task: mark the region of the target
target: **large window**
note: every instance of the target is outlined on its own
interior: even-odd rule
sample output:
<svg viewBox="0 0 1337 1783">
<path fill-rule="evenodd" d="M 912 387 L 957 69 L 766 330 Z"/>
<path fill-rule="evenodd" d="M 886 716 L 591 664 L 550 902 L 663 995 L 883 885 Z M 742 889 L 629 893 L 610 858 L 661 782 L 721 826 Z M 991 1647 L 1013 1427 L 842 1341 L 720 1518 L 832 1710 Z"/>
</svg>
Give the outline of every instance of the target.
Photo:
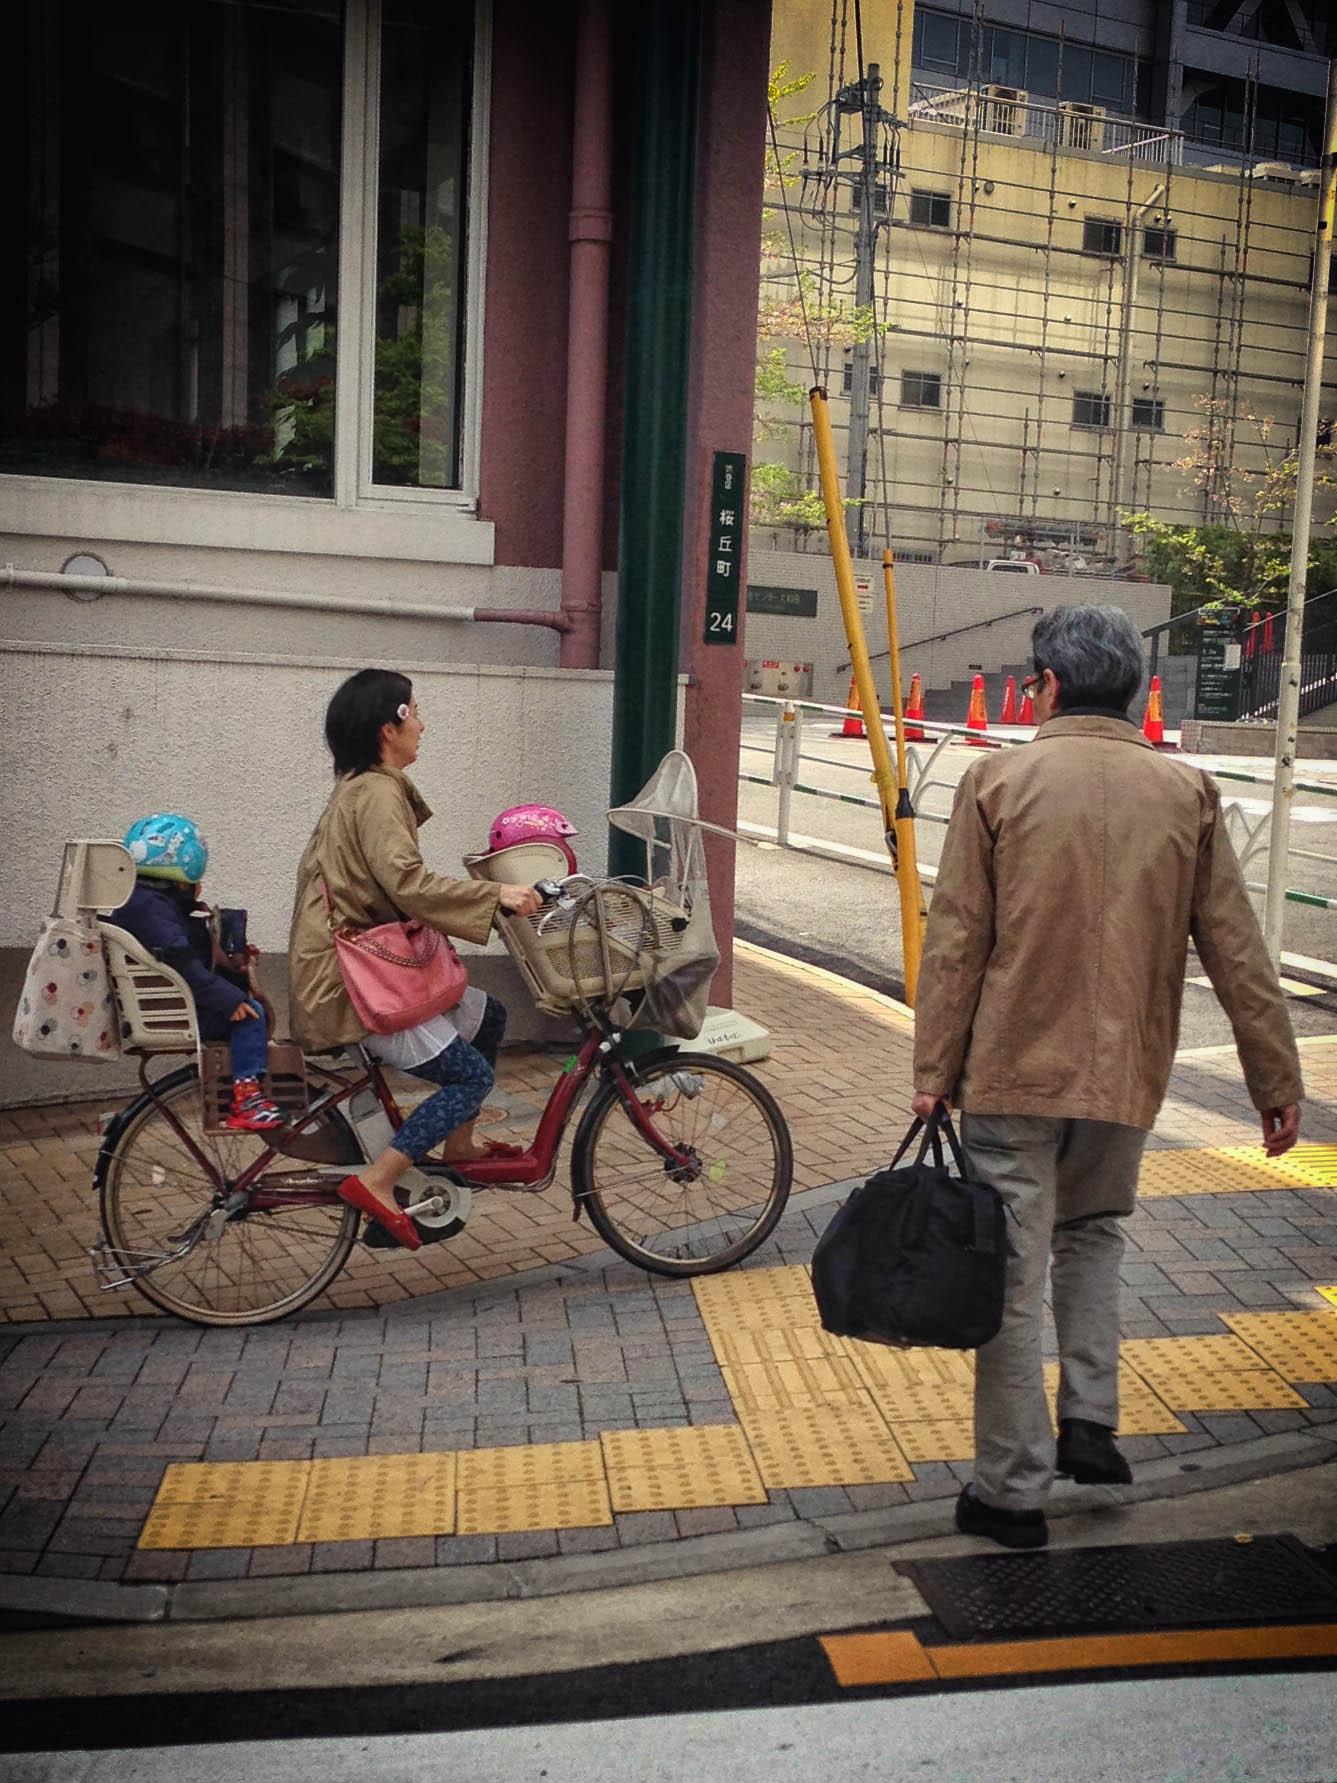
<svg viewBox="0 0 1337 1783">
<path fill-rule="evenodd" d="M 464 386 L 473 60 L 473 0 L 47 0 L 8 12 L 0 36 L 11 82 L 0 212 L 7 242 L 27 244 L 0 278 L 0 471 L 359 500 L 381 492 L 457 490 L 465 478 Z"/>
<path fill-rule="evenodd" d="M 977 80 L 982 84 L 1002 84 L 1026 91 L 1039 102 L 1061 100 L 1102 106 L 1127 115 L 1145 110 L 1148 64 L 1130 56 L 1095 50 L 1067 40 L 1037 32 L 974 25 L 972 19 L 917 6 L 914 15 L 913 66 L 928 80 Z"/>
<path fill-rule="evenodd" d="M 900 406 L 908 408 L 923 408 L 938 409 L 941 405 L 941 374 L 924 371 L 902 371 Z"/>
</svg>

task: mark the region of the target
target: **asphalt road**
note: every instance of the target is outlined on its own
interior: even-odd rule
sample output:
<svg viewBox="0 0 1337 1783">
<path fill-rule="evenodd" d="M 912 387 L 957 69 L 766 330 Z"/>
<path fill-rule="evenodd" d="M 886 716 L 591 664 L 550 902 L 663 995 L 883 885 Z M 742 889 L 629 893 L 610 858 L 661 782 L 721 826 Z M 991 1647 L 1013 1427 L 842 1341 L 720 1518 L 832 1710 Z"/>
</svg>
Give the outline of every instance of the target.
<svg viewBox="0 0 1337 1783">
<path fill-rule="evenodd" d="M 796 791 L 791 797 L 790 839 L 808 839 L 843 855 L 836 860 L 799 846 L 780 848 L 766 841 L 737 850 L 736 923 L 738 934 L 830 967 L 899 997 L 904 990 L 898 889 L 888 867 L 866 740 L 830 735 L 831 724 L 808 718 L 803 731 L 798 784 L 874 801 L 872 809 Z M 1304 782 L 1331 783 L 1330 793 L 1297 792 L 1293 813 L 1287 887 L 1337 897 L 1337 763 L 1303 762 L 1299 774 Z M 922 865 L 937 865 L 945 823 L 957 783 L 978 751 L 951 744 L 929 765 L 932 744 L 918 744 L 912 752 L 928 773 L 915 791 L 917 852 Z M 1237 847 L 1244 851 L 1246 878 L 1260 884 L 1265 880 L 1270 788 L 1224 777 L 1220 782 Z M 1291 1015 L 1298 1034 L 1337 1032 L 1337 964 L 1331 976 L 1288 964 Z M 1180 1046 L 1187 1049 L 1230 1043 L 1230 1027 L 1209 986 L 1196 983 L 1202 968 L 1191 955 L 1186 978 Z M 1287 903 L 1284 949 L 1288 955 L 1337 962 L 1337 912 Z M 780 798 L 776 788 L 743 783 L 740 787 L 740 832 L 754 836 L 776 828 Z M 744 723 L 743 772 L 770 776 L 773 755 L 774 720 L 748 717 Z M 1271 776 L 1270 760 L 1186 757 L 1214 772 Z M 925 877 L 925 891 L 931 903 L 932 879 Z"/>
</svg>

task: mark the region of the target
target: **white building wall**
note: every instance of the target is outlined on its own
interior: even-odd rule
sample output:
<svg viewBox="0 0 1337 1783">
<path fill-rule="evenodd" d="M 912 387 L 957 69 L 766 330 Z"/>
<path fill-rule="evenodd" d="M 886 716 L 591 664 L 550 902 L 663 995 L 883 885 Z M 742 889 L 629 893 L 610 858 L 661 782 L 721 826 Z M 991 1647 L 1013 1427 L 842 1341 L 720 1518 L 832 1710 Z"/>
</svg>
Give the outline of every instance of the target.
<svg viewBox="0 0 1337 1783">
<path fill-rule="evenodd" d="M 985 672 L 1026 661 L 1037 608 L 1104 602 L 1124 608 L 1141 630 L 1170 617 L 1170 592 L 1168 585 L 1053 575 L 1034 576 L 912 564 L 895 566 L 898 630 L 902 648 L 902 679 L 907 690 L 911 674 L 919 672 L 925 688 L 943 688 L 980 670 Z M 812 699 L 843 705 L 849 689 L 849 653 L 831 559 L 826 552 L 796 553 L 751 548 L 748 563 L 749 583 L 817 591 L 816 618 L 747 613 L 743 638 L 744 654 L 752 664 L 764 659 L 813 664 Z M 880 689 L 890 691 L 886 663 L 887 631 L 882 563 L 856 562 L 855 574 L 870 581 L 871 606 L 863 616 L 867 643 Z M 917 642 L 967 625 L 973 629 L 929 645 Z M 974 622 L 990 619 L 998 622 L 982 627 Z"/>
<path fill-rule="evenodd" d="M 251 938 L 268 953 L 285 951 L 297 863 L 330 787 L 330 765 L 322 734 L 324 706 L 344 676 L 372 661 L 400 667 L 411 676 L 427 728 L 414 778 L 435 815 L 423 834 L 424 857 L 435 870 L 459 875 L 462 854 L 485 846 L 491 820 L 504 806 L 529 801 L 552 803 L 568 813 L 582 833 L 576 845 L 582 867 L 598 872 L 605 866 L 612 699 L 611 673 L 424 661 L 411 622 L 364 629 L 364 653 L 345 656 L 331 648 L 331 624 L 323 614 L 298 615 L 309 649 L 301 655 L 266 651 L 251 614 L 220 609 L 211 649 L 0 638 L 0 774 L 4 784 L 5 846 L 0 855 L 0 946 L 28 948 L 53 900 L 61 843 L 69 836 L 119 836 L 136 817 L 161 809 L 183 811 L 198 821 L 211 847 L 205 898 L 249 909 Z M 506 627 L 511 642 L 526 636 L 520 627 Z"/>
</svg>

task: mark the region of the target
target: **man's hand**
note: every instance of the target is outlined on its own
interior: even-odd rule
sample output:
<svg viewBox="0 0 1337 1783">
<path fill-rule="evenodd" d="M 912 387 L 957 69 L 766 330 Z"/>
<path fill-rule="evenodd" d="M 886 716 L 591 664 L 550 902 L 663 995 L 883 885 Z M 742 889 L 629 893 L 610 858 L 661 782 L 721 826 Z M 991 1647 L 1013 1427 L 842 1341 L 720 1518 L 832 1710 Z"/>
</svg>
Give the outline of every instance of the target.
<svg viewBox="0 0 1337 1783">
<path fill-rule="evenodd" d="M 536 914 L 543 906 L 543 900 L 540 894 L 531 886 L 515 884 L 501 884 L 499 902 L 502 909 L 511 915 L 528 916 Z"/>
<path fill-rule="evenodd" d="M 1268 1157 L 1278 1157 L 1293 1147 L 1299 1136 L 1301 1108 L 1298 1103 L 1263 1111 L 1261 1118 L 1264 1148 Z"/>
<path fill-rule="evenodd" d="M 258 1019 L 260 1015 L 260 1010 L 248 1002 L 242 1001 L 234 1010 L 229 1018 L 232 1023 L 248 1019 Z"/>
<path fill-rule="evenodd" d="M 922 1120 L 928 1120 L 940 1103 L 950 1114 L 952 1105 L 949 1098 L 928 1092 L 918 1091 L 913 1095 L 911 1107 L 915 1116 Z"/>
</svg>

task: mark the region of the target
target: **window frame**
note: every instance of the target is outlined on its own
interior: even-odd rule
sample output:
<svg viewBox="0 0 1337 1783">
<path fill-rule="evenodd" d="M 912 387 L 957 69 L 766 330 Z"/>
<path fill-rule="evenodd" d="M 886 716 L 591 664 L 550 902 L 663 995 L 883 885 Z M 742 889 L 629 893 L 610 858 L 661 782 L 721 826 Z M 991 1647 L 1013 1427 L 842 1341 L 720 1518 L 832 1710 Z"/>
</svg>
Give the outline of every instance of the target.
<svg viewBox="0 0 1337 1783">
<path fill-rule="evenodd" d="M 1142 257 L 1147 260 L 1167 264 L 1177 264 L 1177 246 L 1178 232 L 1174 227 L 1167 225 L 1144 226 L 1142 232 Z M 1161 238 L 1161 247 L 1158 251 L 1150 246 L 1150 240 L 1153 236 Z"/>
<path fill-rule="evenodd" d="M 1119 219 L 1087 214 L 1083 219 L 1083 234 L 1082 253 L 1104 259 L 1119 259 L 1124 251 L 1124 225 Z M 1107 241 L 1112 230 L 1115 245 L 1100 247 L 1092 245 L 1090 238 L 1094 228 L 1106 232 Z"/>
<path fill-rule="evenodd" d="M 900 376 L 900 392 L 897 406 L 903 409 L 927 411 L 933 413 L 942 413 L 942 373 L 928 370 L 910 369 L 902 369 Z M 908 399 L 906 392 L 907 379 L 933 379 L 935 391 L 935 399 L 932 403 L 921 400 L 917 401 Z"/>
<path fill-rule="evenodd" d="M 1130 398 L 1129 425 L 1133 430 L 1151 433 L 1165 433 L 1165 399 L 1158 397 L 1144 397 L 1134 396 Z M 1137 419 L 1139 407 L 1147 412 L 1141 420 Z"/>
<path fill-rule="evenodd" d="M 1112 425 L 1112 396 L 1104 390 L 1090 391 L 1074 390 L 1072 394 L 1073 413 L 1070 425 L 1075 428 L 1096 432 L 1109 431 Z M 1078 403 L 1098 406 L 1100 418 L 1092 420 L 1079 419 L 1077 413 Z"/>
<path fill-rule="evenodd" d="M 952 194 L 928 188 L 911 188 L 909 195 L 908 227 L 948 231 L 952 230 L 952 218 L 951 214 Z M 926 201 L 930 214 L 927 218 L 917 218 L 914 213 L 916 201 Z M 933 219 L 932 212 L 936 205 L 945 205 L 947 214 L 945 220 L 940 222 Z"/>
<path fill-rule="evenodd" d="M 490 0 L 474 0 L 464 301 L 460 313 L 464 331 L 459 485 L 446 490 L 379 485 L 371 481 L 375 356 L 375 253 L 363 251 L 364 228 L 377 214 L 381 0 L 357 0 L 344 6 L 335 403 L 332 497 L 202 488 L 187 485 L 0 473 L 0 522 L 6 531 L 38 536 L 84 536 L 119 543 L 182 544 L 222 550 L 262 550 L 302 555 L 369 556 L 466 565 L 488 565 L 494 561 L 495 526 L 476 514 L 480 479 L 492 44 Z"/>
</svg>

